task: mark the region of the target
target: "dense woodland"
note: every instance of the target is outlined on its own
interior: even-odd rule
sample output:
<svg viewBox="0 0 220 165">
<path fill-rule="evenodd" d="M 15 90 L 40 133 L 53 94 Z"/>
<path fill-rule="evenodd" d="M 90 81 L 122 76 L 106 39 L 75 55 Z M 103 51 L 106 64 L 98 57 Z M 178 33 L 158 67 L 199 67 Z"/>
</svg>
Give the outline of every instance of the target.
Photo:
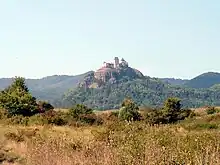
<svg viewBox="0 0 220 165">
<path fill-rule="evenodd" d="M 68 107 L 74 104 L 82 103 L 96 109 L 102 109 L 100 110 L 109 109 L 113 109 L 118 108 L 121 101 L 126 97 L 130 97 L 140 106 L 152 106 L 154 107 L 161 106 L 166 99 L 170 97 L 177 97 L 181 99 L 185 107 L 190 107 L 190 108 L 203 106 L 208 105 L 220 105 L 220 92 L 219 88 L 192 88 L 184 86 L 185 85 L 179 86 L 170 84 L 163 82 L 159 79 L 147 77 L 144 79 L 138 79 L 130 80 L 124 79 L 115 84 L 106 84 L 100 88 L 77 88 L 73 90 L 68 92 L 63 96 L 62 100 L 58 100 L 54 105 L 59 107 Z"/>
<path fill-rule="evenodd" d="M 56 75 L 34 80 L 35 79 L 26 79 L 25 81 L 31 93 L 38 100 L 42 100 L 49 101 L 54 107 L 65 108 L 69 108 L 75 104 L 84 104 L 92 108 L 101 110 L 118 108 L 125 97 L 130 97 L 140 106 L 147 106 L 160 107 L 168 97 L 177 97 L 181 99 L 184 107 L 198 107 L 206 105 L 220 105 L 220 86 L 219 88 L 220 80 L 220 74 L 209 72 L 201 75 L 190 80 L 185 80 L 168 78 L 166 79 L 153 78 L 146 76 L 142 79 L 130 79 L 126 77 L 121 78 L 116 84 L 106 83 L 99 88 L 83 88 L 78 86 L 79 83 L 83 81 L 86 76 L 93 72 L 92 71 L 81 75 L 74 76 Z M 0 79 L 0 88 L 2 90 L 10 85 L 13 81 L 13 79 Z"/>
</svg>

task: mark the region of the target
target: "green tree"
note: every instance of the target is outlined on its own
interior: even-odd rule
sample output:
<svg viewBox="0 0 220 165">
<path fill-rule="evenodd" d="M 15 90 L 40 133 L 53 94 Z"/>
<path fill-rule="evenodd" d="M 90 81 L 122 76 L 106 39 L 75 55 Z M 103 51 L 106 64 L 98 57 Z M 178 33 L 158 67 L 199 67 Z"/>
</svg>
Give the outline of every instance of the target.
<svg viewBox="0 0 220 165">
<path fill-rule="evenodd" d="M 130 99 L 128 98 L 124 100 L 121 105 L 122 105 L 122 106 L 119 112 L 119 118 L 122 120 L 131 121 L 135 121 L 140 119 L 140 115 L 138 111 L 139 110 L 138 106 Z"/>
<path fill-rule="evenodd" d="M 32 96 L 29 91 L 28 88 L 25 83 L 25 79 L 20 77 L 16 77 L 11 85 L 0 93 L 0 107 L 5 109 L 8 113 L 10 116 L 17 115 L 30 116 L 36 113 L 37 113 L 38 107 L 36 102 L 36 98 L 32 97 Z"/>
<path fill-rule="evenodd" d="M 162 117 L 166 123 L 171 123 L 176 122 L 176 121 L 185 119 L 185 118 L 190 116 L 192 113 L 193 112 L 189 109 L 182 109 L 181 100 L 179 98 L 173 97 L 171 98 L 169 98 L 165 101 L 164 106 L 162 110 Z"/>
<path fill-rule="evenodd" d="M 71 115 L 74 119 L 75 117 L 75 120 L 83 123 L 92 124 L 96 122 L 97 118 L 97 117 L 93 111 L 93 110 L 84 105 L 80 104 L 77 104 L 77 105 L 70 109 L 70 117 Z"/>
<path fill-rule="evenodd" d="M 84 105 L 80 104 L 77 104 L 77 105 L 70 109 L 70 115 L 75 118 L 80 118 L 81 115 L 84 115 L 93 114 L 93 110 Z"/>
<path fill-rule="evenodd" d="M 178 98 L 173 97 L 169 98 L 165 101 L 164 106 L 162 112 L 163 110 L 163 115 L 166 120 L 168 123 L 175 122 L 177 120 L 181 110 L 181 103 L 180 105 L 181 100 Z"/>
</svg>

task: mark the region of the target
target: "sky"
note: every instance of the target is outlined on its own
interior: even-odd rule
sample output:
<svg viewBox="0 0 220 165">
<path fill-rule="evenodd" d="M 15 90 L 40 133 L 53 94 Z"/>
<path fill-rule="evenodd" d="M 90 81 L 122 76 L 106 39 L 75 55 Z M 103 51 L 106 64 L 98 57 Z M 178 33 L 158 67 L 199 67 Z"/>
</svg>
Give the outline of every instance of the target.
<svg viewBox="0 0 220 165">
<path fill-rule="evenodd" d="M 128 62 L 130 66 L 139 70 L 146 75 L 154 77 L 192 78 L 202 73 L 210 71 L 220 72 L 220 0 L 214 0 L 134 0 L 39 0 L 35 1 L 25 0 L 6 0 L 0 2 L 0 54 L 1 58 L 0 71 L 0 77 L 8 77 L 21 76 L 27 78 L 39 78 L 52 75 L 77 75 L 92 70 L 96 70 L 101 67 L 104 61 L 113 63 L 114 57 L 124 58 Z"/>
</svg>

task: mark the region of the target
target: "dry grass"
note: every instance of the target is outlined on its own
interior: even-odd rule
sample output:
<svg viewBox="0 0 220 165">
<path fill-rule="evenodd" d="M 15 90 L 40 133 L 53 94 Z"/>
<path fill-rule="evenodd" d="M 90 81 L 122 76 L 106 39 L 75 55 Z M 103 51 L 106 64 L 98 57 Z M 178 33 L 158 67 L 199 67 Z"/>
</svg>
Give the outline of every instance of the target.
<svg viewBox="0 0 220 165">
<path fill-rule="evenodd" d="M 55 108 L 54 110 L 56 111 L 67 112 L 69 111 L 69 109 L 59 108 Z"/>
<path fill-rule="evenodd" d="M 218 127 L 207 127 L 207 124 L 213 124 L 220 125 L 218 113 L 217 115 L 207 116 L 202 119 L 190 120 L 174 125 L 168 125 L 150 126 L 144 123 L 143 121 L 129 124 L 121 123 L 116 123 L 109 125 L 98 126 L 72 127 L 65 126 L 61 127 L 53 126 L 14 126 L 0 125 L 0 160 L 2 159 L 4 165 L 145 165 L 143 164 L 152 165 L 216 165 L 220 164 L 220 136 Z"/>
</svg>

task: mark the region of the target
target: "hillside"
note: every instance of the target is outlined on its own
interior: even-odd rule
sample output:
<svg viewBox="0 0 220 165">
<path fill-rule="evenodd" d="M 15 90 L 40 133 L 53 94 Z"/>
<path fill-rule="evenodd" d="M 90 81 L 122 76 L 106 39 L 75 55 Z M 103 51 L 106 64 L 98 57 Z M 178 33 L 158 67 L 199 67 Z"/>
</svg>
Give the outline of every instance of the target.
<svg viewBox="0 0 220 165">
<path fill-rule="evenodd" d="M 26 83 L 32 94 L 39 99 L 44 100 L 48 100 L 52 102 L 56 99 L 61 97 L 63 93 L 67 91 L 68 89 L 75 88 L 79 82 L 81 82 L 84 78 L 84 77 L 90 73 L 92 72 L 90 70 L 89 72 L 82 74 L 73 76 L 63 75 L 55 75 L 46 77 L 39 79 L 26 79 Z M 0 90 L 4 89 L 5 88 L 11 84 L 13 80 L 12 78 L 1 78 L 0 81 Z"/>
<path fill-rule="evenodd" d="M 133 68 L 129 67 L 127 62 L 123 59 L 121 63 L 119 63 L 117 68 L 110 63 L 107 63 L 95 72 L 91 71 L 83 74 L 74 76 L 62 75 L 55 75 L 46 77 L 39 79 L 26 79 L 27 85 L 34 97 L 40 100 L 47 100 L 57 107 L 70 107 L 77 103 L 82 103 L 96 109 L 113 109 L 118 107 L 122 100 L 126 97 L 130 97 L 136 101 L 140 105 L 160 106 L 167 97 L 175 96 L 181 98 L 185 107 L 196 107 L 206 105 L 220 105 L 220 73 L 207 72 L 190 80 L 185 80 L 170 78 L 152 78 L 144 75 L 139 71 Z M 2 78 L 0 81 L 0 89 L 3 89 L 9 85 L 13 80 L 9 78 Z"/>
<path fill-rule="evenodd" d="M 196 77 L 185 83 L 186 86 L 193 88 L 209 88 L 216 84 L 220 84 L 220 73 L 212 72 L 208 72 L 203 74 L 202 74 Z"/>
<path fill-rule="evenodd" d="M 182 85 L 186 84 L 189 80 L 185 79 L 181 79 L 169 78 L 160 78 L 160 80 L 166 83 L 168 83 L 172 85 Z"/>
<path fill-rule="evenodd" d="M 197 107 L 207 105 L 220 105 L 220 90 L 198 89 L 174 86 L 165 83 L 159 80 L 160 79 L 146 77 L 145 79 L 137 79 L 131 80 L 123 79 L 117 83 L 113 84 L 108 83 L 99 88 L 90 88 L 78 87 L 73 90 L 66 93 L 62 98 L 60 102 L 57 102 L 56 106 L 60 106 L 67 107 L 78 103 L 82 103 L 87 105 L 93 108 L 102 110 L 107 109 L 113 109 L 118 108 L 120 104 L 125 97 L 130 97 L 138 103 L 138 105 L 157 106 L 161 106 L 165 100 L 169 97 L 178 97 L 182 99 L 182 102 L 185 107 Z"/>
</svg>

